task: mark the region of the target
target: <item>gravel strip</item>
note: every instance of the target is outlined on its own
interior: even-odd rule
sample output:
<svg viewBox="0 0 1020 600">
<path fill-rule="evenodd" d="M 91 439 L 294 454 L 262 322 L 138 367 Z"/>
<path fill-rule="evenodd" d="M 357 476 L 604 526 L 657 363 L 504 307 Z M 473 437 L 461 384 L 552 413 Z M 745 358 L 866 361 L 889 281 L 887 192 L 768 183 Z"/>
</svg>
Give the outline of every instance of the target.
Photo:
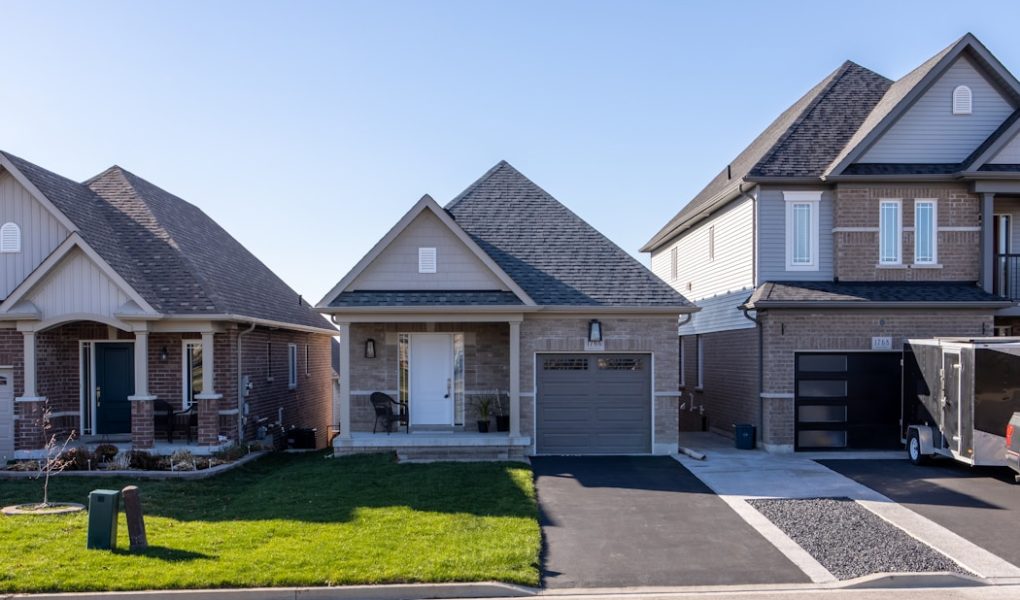
<svg viewBox="0 0 1020 600">
<path fill-rule="evenodd" d="M 747 502 L 771 521 L 841 581 L 876 573 L 911 572 L 940 572 L 969 573 L 955 562 L 909 535 L 848 498 L 815 498 L 811 499 L 754 499 Z"/>
</svg>

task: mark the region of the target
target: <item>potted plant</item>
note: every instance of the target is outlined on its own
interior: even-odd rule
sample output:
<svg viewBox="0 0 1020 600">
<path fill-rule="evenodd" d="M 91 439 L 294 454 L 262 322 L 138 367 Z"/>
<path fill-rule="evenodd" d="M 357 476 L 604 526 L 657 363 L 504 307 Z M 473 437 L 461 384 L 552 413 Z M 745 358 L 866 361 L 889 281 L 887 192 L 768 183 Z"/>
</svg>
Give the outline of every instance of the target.
<svg viewBox="0 0 1020 600">
<path fill-rule="evenodd" d="M 508 393 L 502 391 L 498 391 L 495 396 L 496 400 L 496 412 L 495 419 L 497 432 L 509 432 L 510 428 L 509 403 L 509 397 Z"/>
<path fill-rule="evenodd" d="M 489 431 L 489 427 L 490 415 L 493 402 L 493 398 L 486 395 L 478 397 L 474 402 L 475 407 L 478 415 L 477 427 L 479 432 L 486 433 Z"/>
</svg>

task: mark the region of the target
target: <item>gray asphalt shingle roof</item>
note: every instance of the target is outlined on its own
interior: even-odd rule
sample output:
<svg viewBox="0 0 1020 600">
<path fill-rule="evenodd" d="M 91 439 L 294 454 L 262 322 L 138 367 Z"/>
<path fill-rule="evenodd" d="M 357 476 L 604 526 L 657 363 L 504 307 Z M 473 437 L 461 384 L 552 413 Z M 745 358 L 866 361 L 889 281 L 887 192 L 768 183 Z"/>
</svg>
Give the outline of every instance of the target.
<svg viewBox="0 0 1020 600">
<path fill-rule="evenodd" d="M 113 167 L 83 183 L 74 182 L 4 151 L 4 155 L 48 199 L 77 226 L 82 237 L 153 308 L 163 314 L 229 314 L 310 327 L 331 328 L 328 322 L 305 302 L 299 303 L 299 295 L 200 209 L 120 167 Z"/>
<path fill-rule="evenodd" d="M 946 282 L 942 281 L 920 282 L 888 282 L 776 281 L 763 283 L 752 294 L 746 303 L 747 307 L 767 307 L 769 303 L 812 302 L 867 303 L 956 303 L 960 304 L 975 303 L 1001 303 L 1005 306 L 1012 304 L 1007 300 L 985 291 L 972 282 Z"/>
<path fill-rule="evenodd" d="M 688 301 L 639 262 L 506 162 L 502 161 L 447 205 L 446 209 L 460 227 L 539 305 L 623 307 L 692 307 Z"/>
</svg>

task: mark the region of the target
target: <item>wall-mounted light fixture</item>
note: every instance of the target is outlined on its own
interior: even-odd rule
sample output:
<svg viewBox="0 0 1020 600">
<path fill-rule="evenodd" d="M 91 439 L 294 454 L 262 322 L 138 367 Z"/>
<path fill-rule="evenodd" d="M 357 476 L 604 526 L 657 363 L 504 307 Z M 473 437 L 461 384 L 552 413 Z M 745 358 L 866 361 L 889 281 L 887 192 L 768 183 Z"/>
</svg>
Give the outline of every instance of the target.
<svg viewBox="0 0 1020 600">
<path fill-rule="evenodd" d="M 598 343 L 603 341 L 603 334 L 601 324 L 596 318 L 589 321 L 588 328 L 588 341 L 594 343 Z"/>
<path fill-rule="evenodd" d="M 165 362 L 168 358 L 168 351 L 166 346 L 164 346 L 160 348 L 159 357 L 160 361 Z"/>
<path fill-rule="evenodd" d="M 365 352 L 364 354 L 365 358 L 372 359 L 376 358 L 376 350 L 375 339 L 370 338 L 365 341 Z"/>
</svg>

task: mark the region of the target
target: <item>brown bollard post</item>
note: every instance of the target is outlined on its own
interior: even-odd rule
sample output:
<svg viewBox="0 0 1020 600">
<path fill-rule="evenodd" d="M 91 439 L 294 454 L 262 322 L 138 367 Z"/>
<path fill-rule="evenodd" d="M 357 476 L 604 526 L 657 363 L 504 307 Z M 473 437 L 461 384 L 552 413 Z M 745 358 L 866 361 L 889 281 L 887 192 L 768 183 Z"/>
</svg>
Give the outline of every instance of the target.
<svg viewBox="0 0 1020 600">
<path fill-rule="evenodd" d="M 123 500 L 128 529 L 130 548 L 133 551 L 139 551 L 147 548 L 147 540 L 139 493 L 137 486 L 125 486 L 121 492 L 121 496 Z"/>
</svg>

